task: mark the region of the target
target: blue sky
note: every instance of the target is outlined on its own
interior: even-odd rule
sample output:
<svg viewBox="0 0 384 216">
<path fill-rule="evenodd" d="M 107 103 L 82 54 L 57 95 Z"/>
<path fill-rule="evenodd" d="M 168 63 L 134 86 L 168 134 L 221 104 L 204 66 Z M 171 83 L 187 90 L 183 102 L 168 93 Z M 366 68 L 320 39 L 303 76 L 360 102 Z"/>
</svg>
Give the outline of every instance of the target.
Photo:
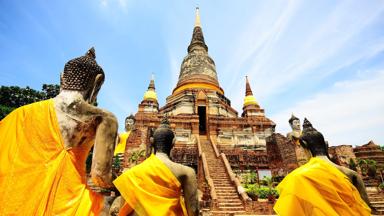
<svg viewBox="0 0 384 216">
<path fill-rule="evenodd" d="M 176 84 L 182 59 L 186 55 L 194 24 L 195 6 L 199 5 L 203 31 L 210 55 L 215 61 L 220 84 L 240 115 L 245 92 L 245 75 L 249 76 L 252 89 L 256 98 L 268 117 L 277 124 L 276 131 L 285 134 L 290 130 L 288 120 L 292 112 L 302 119 L 307 116 L 315 127 L 324 134 L 331 145 L 349 144 L 360 145 L 372 140 L 379 144 L 384 145 L 384 1 L 327 1 L 289 1 L 285 0 L 257 1 L 166 1 L 126 0 L 42 1 L 0 0 L 0 85 L 28 86 L 40 90 L 43 83 L 59 83 L 59 75 L 68 60 L 82 55 L 93 45 L 96 50 L 97 60 L 106 73 L 106 80 L 98 99 L 100 107 L 110 110 L 117 116 L 122 130 L 125 116 L 136 112 L 153 72 L 160 105 L 162 106 Z"/>
</svg>

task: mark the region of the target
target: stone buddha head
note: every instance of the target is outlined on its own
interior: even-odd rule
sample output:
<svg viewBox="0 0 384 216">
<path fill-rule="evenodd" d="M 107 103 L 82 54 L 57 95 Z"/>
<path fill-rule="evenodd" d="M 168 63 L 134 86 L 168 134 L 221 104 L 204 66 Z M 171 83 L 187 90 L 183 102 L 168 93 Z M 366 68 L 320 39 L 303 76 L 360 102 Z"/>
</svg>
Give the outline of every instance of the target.
<svg viewBox="0 0 384 216">
<path fill-rule="evenodd" d="M 328 146 L 322 134 L 314 128 L 313 127 L 311 123 L 305 118 L 304 120 L 303 127 L 303 132 L 300 138 L 300 141 L 301 145 L 310 150 L 313 156 L 319 156 L 323 155 L 327 156 L 328 155 L 327 150 L 327 146 Z"/>
<path fill-rule="evenodd" d="M 165 116 L 162 120 L 159 126 L 155 131 L 153 137 L 153 145 L 155 149 L 155 152 L 160 152 L 165 153 L 170 156 L 171 148 L 172 150 L 174 144 L 175 138 L 174 132 L 171 130 L 167 116 Z"/>
<path fill-rule="evenodd" d="M 135 119 L 133 115 L 132 114 L 126 118 L 125 121 L 125 129 L 126 131 L 130 131 L 130 130 L 134 129 L 134 127 Z"/>
<path fill-rule="evenodd" d="M 301 130 L 300 125 L 300 119 L 295 116 L 292 113 L 290 120 L 289 118 L 289 123 L 293 131 L 299 131 Z"/>
<path fill-rule="evenodd" d="M 61 75 L 60 83 L 61 91 L 76 91 L 80 92 L 83 96 L 85 101 L 91 104 L 95 103 L 97 95 L 104 81 L 105 76 L 102 68 L 97 64 L 96 59 L 95 49 L 92 47 L 85 55 L 71 60 L 65 64 L 64 71 Z"/>
</svg>

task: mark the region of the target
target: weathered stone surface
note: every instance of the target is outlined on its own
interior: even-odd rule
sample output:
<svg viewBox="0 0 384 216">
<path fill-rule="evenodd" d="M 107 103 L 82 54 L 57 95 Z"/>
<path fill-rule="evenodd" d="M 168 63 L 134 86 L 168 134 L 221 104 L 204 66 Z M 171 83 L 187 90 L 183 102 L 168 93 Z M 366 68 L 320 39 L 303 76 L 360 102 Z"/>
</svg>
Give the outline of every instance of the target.
<svg viewBox="0 0 384 216">
<path fill-rule="evenodd" d="M 354 153 L 353 148 L 351 145 L 341 145 L 339 146 L 333 146 L 329 147 L 328 152 L 329 155 L 332 161 L 339 165 L 349 168 L 349 164 L 351 159 L 357 164 L 356 157 Z"/>
<path fill-rule="evenodd" d="M 356 156 L 356 158 L 364 159 L 368 159 L 375 160 L 377 163 L 377 167 L 381 169 L 384 169 L 384 151 L 381 150 L 380 146 L 376 144 L 372 141 L 370 141 L 370 142 L 364 145 L 355 147 L 353 150 Z"/>
<path fill-rule="evenodd" d="M 274 133 L 269 137 L 267 139 L 267 149 L 269 160 L 269 165 L 271 169 L 273 175 L 279 175 L 277 176 L 285 175 L 291 171 L 299 166 L 296 153 L 296 144 L 288 139 L 284 136 L 278 133 Z"/>
</svg>

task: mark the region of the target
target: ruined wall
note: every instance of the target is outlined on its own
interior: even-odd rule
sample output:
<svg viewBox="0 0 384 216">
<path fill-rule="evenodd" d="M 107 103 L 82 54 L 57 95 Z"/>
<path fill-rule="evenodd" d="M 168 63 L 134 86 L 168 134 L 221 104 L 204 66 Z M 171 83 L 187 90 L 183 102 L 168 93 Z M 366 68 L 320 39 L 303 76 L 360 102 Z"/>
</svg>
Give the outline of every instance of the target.
<svg viewBox="0 0 384 216">
<path fill-rule="evenodd" d="M 296 148 L 295 143 L 289 140 L 284 136 L 278 133 L 274 133 L 269 137 L 267 139 L 267 151 L 268 155 L 269 163 L 272 173 L 272 175 L 279 176 L 285 175 L 293 170 L 298 167 L 298 163 L 296 153 Z"/>
<path fill-rule="evenodd" d="M 328 153 L 330 157 L 332 160 L 333 161 L 339 165 L 349 168 L 349 164 L 351 159 L 354 160 L 355 164 L 356 162 L 357 164 L 356 157 L 353 151 L 353 147 L 350 145 L 341 145 L 339 146 L 332 146 L 328 148 Z"/>
</svg>

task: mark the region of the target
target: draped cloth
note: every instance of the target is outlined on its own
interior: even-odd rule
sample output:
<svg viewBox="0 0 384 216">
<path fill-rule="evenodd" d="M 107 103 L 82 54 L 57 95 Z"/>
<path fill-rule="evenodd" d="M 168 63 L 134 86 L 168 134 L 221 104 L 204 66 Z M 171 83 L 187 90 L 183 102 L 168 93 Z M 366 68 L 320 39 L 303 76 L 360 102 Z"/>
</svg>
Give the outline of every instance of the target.
<svg viewBox="0 0 384 216">
<path fill-rule="evenodd" d="M 318 158 L 311 158 L 309 162 L 293 171 L 285 177 L 281 183 L 277 186 L 280 196 L 274 207 L 275 212 L 279 215 L 284 216 L 289 216 L 293 215 L 298 216 L 306 215 L 321 216 L 337 216 L 341 215 L 356 216 L 361 216 L 370 215 L 370 209 L 362 199 L 357 189 L 349 180 L 347 176 L 329 163 Z"/>
<path fill-rule="evenodd" d="M 126 143 L 129 136 L 130 135 L 131 131 L 127 131 L 129 132 L 124 132 L 119 135 L 119 142 L 116 146 L 116 147 L 114 151 L 114 156 L 116 156 L 118 154 L 124 154 L 126 146 Z"/>
<path fill-rule="evenodd" d="M 103 196 L 86 189 L 86 183 L 85 160 L 92 146 L 93 142 L 69 149 L 65 149 L 58 124 L 53 100 L 50 99 L 21 107 L 12 112 L 0 122 L 0 215 L 77 215 L 82 216 L 97 215 L 102 208 Z"/>
<path fill-rule="evenodd" d="M 178 180 L 164 163 L 153 154 L 140 164 L 126 171 L 113 182 L 116 187 L 124 198 L 126 203 L 120 211 L 119 215 L 126 215 L 133 211 L 134 211 L 141 216 L 153 215 L 160 216 L 178 216 L 187 215 L 183 198 L 181 194 L 181 185 Z"/>
</svg>

